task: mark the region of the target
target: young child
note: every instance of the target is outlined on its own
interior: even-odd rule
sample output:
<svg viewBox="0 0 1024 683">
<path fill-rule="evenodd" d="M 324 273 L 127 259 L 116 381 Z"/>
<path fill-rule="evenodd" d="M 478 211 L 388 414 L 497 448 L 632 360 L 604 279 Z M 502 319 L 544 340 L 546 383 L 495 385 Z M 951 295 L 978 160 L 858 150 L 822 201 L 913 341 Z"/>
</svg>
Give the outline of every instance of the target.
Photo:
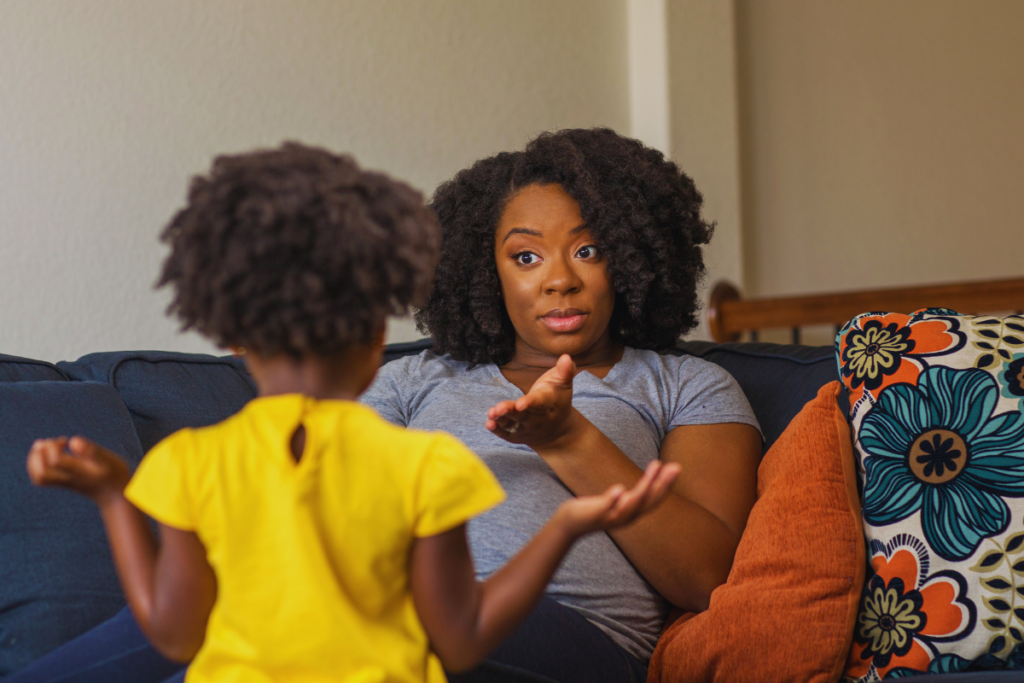
<svg viewBox="0 0 1024 683">
<path fill-rule="evenodd" d="M 187 203 L 162 234 L 171 249 L 160 282 L 175 288 L 170 310 L 190 328 L 243 355 L 260 393 L 236 415 L 215 426 L 179 431 L 152 448 L 132 478 L 120 457 L 80 437 L 39 440 L 31 448 L 26 466 L 34 484 L 68 487 L 90 497 L 99 506 L 128 603 L 141 628 L 158 650 L 173 660 L 190 663 L 187 682 L 443 681 L 442 665 L 451 672 L 471 669 L 526 617 L 573 541 L 585 533 L 626 524 L 659 502 L 678 473 L 677 465 L 653 466 L 632 490 L 613 487 L 603 494 L 568 501 L 518 556 L 484 583 L 476 582 L 465 536 L 465 521 L 502 502 L 504 493 L 484 464 L 451 436 L 400 429 L 354 401 L 371 382 L 382 358 L 385 320 L 425 301 L 438 249 L 439 226 L 418 192 L 381 174 L 361 170 L 353 159 L 293 143 L 279 149 L 217 158 L 209 175 L 193 179 Z M 159 542 L 153 537 L 144 514 L 158 521 Z"/>
</svg>

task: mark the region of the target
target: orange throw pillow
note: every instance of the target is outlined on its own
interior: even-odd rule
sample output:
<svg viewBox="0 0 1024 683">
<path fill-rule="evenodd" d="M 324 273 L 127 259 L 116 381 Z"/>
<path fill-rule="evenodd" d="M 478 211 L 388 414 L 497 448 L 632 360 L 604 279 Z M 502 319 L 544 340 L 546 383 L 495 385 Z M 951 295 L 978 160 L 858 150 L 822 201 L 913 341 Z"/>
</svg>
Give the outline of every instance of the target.
<svg viewBox="0 0 1024 683">
<path fill-rule="evenodd" d="M 865 571 L 865 548 L 850 431 L 837 399 L 841 386 L 837 380 L 822 387 L 816 398 L 806 404 L 765 456 L 758 470 L 758 498 L 738 547 L 728 581 L 713 592 L 707 612 L 683 615 L 664 630 L 651 661 L 647 681 L 668 683 L 706 681 L 750 682 L 785 681 L 838 681 L 850 647 Z"/>
</svg>

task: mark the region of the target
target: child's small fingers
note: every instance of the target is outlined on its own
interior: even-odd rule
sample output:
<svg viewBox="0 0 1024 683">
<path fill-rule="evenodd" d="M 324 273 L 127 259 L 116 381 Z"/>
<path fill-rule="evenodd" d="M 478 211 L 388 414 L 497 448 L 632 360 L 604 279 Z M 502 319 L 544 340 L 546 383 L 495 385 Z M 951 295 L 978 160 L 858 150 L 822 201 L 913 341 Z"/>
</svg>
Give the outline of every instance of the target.
<svg viewBox="0 0 1024 683">
<path fill-rule="evenodd" d="M 31 458 L 28 464 L 29 478 L 37 485 L 45 486 L 66 484 L 72 479 L 74 475 L 59 458 L 55 460 L 45 456 L 41 451 L 36 453 L 37 457 Z"/>
<path fill-rule="evenodd" d="M 623 491 L 619 497 L 611 513 L 614 518 L 617 522 L 621 522 L 630 518 L 635 512 L 641 503 L 643 498 L 643 490 L 639 490 L 635 487 Z"/>
<path fill-rule="evenodd" d="M 642 514 L 652 509 L 661 503 L 672 492 L 672 485 L 677 477 L 681 469 L 679 465 L 674 463 L 671 463 L 663 465 L 646 493 L 638 514 Z"/>
<path fill-rule="evenodd" d="M 51 439 L 49 440 L 44 440 L 40 445 L 41 456 L 45 464 L 49 466 L 56 466 L 60 458 L 66 444 L 66 440 L 60 439 Z"/>
<path fill-rule="evenodd" d="M 645 492 L 639 508 L 638 514 L 648 511 L 660 503 L 671 490 L 671 484 L 675 477 L 673 476 L 664 476 L 666 466 L 662 466 L 653 480 Z"/>
<path fill-rule="evenodd" d="M 67 443 L 67 450 L 75 456 L 82 459 L 93 460 L 101 459 L 101 452 L 110 453 L 94 442 L 80 436 L 73 436 Z"/>
<path fill-rule="evenodd" d="M 31 448 L 26 461 L 26 469 L 30 479 L 35 485 L 42 485 L 46 467 L 43 454 L 37 441 Z"/>
</svg>

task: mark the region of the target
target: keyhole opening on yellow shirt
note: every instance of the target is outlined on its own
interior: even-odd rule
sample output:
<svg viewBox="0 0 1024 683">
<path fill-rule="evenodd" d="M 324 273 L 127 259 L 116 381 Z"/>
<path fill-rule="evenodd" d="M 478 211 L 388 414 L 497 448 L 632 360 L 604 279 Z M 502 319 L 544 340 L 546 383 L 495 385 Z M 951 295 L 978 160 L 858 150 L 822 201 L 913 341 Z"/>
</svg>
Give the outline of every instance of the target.
<svg viewBox="0 0 1024 683">
<path fill-rule="evenodd" d="M 296 429 L 291 438 L 290 443 L 291 454 L 296 462 L 300 461 L 304 450 L 306 438 L 306 433 L 304 425 L 300 424 Z"/>
</svg>

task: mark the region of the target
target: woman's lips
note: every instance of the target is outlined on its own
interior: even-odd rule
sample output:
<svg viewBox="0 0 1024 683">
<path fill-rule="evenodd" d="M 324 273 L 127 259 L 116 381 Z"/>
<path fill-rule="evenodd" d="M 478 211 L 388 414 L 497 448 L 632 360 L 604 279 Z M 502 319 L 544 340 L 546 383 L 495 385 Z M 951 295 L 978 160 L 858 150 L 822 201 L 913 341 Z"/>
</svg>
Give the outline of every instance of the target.
<svg viewBox="0 0 1024 683">
<path fill-rule="evenodd" d="M 574 309 L 569 309 L 564 311 L 556 309 L 544 315 L 541 319 L 548 328 L 554 332 L 563 333 L 575 332 L 581 328 L 584 324 L 587 313 Z"/>
</svg>

